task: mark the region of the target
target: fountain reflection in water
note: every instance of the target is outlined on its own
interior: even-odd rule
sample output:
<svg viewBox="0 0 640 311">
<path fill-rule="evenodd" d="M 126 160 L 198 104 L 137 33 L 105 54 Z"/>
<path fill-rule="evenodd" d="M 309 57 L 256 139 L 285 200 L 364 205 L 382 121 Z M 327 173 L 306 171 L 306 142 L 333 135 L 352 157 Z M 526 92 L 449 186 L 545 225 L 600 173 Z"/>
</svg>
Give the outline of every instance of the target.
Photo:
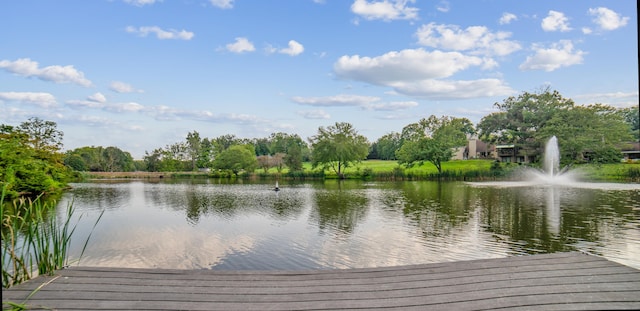
<svg viewBox="0 0 640 311">
<path fill-rule="evenodd" d="M 547 227 L 550 233 L 556 236 L 560 233 L 561 216 L 560 201 L 560 192 L 551 187 L 547 192 L 546 203 L 546 215 Z"/>
<path fill-rule="evenodd" d="M 561 201 L 564 199 L 570 199 L 572 195 L 571 188 L 594 189 L 609 191 L 627 191 L 631 190 L 635 191 L 640 190 L 640 184 L 634 183 L 605 183 L 581 181 L 580 171 L 575 169 L 569 171 L 568 167 L 560 168 L 560 151 L 557 138 L 553 135 L 546 144 L 543 156 L 543 165 L 542 169 L 530 168 L 525 168 L 518 173 L 519 178 L 515 181 L 479 182 L 469 183 L 475 186 L 504 187 L 519 187 L 530 188 L 532 195 L 540 190 L 543 194 L 538 200 L 545 200 L 546 209 L 545 211 L 547 226 L 550 233 L 556 236 L 560 233 L 560 229 L 562 224 L 562 214 Z"/>
</svg>

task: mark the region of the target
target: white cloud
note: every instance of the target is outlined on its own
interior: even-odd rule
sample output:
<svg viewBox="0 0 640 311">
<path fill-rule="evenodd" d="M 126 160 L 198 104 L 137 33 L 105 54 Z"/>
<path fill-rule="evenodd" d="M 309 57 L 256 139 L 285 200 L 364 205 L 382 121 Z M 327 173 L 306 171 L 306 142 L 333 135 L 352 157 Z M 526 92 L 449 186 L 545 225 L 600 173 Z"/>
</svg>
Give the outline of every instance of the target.
<svg viewBox="0 0 640 311">
<path fill-rule="evenodd" d="M 394 111 L 403 110 L 411 108 L 416 107 L 420 104 L 414 101 L 403 101 L 401 102 L 378 103 L 374 103 L 366 105 L 363 107 L 369 110 L 384 111 Z"/>
<path fill-rule="evenodd" d="M 587 11 L 589 15 L 594 16 L 593 22 L 597 24 L 601 29 L 606 30 L 614 30 L 621 27 L 626 26 L 629 20 L 629 17 L 623 17 L 617 13 L 607 8 L 603 7 L 596 8 L 591 8 Z"/>
<path fill-rule="evenodd" d="M 136 6 L 141 7 L 145 5 L 151 5 L 157 2 L 162 1 L 160 0 L 124 0 L 125 3 Z"/>
<path fill-rule="evenodd" d="M 287 54 L 291 56 L 296 56 L 300 54 L 304 51 L 304 49 L 303 45 L 299 43 L 294 40 L 290 40 L 288 44 L 288 48 L 281 49 L 279 52 L 283 54 Z"/>
<path fill-rule="evenodd" d="M 87 100 L 99 103 L 105 103 L 106 101 L 106 96 L 99 92 L 96 93 L 87 97 Z"/>
<path fill-rule="evenodd" d="M 130 102 L 126 103 L 118 103 L 106 104 L 103 108 L 104 110 L 114 112 L 120 113 L 125 112 L 137 112 L 144 111 L 146 110 L 145 106 L 142 105 L 134 102 Z"/>
<path fill-rule="evenodd" d="M 362 81 L 377 85 L 387 85 L 400 81 L 410 81 L 441 78 L 448 77 L 471 66 L 481 66 L 485 63 L 482 58 L 462 54 L 458 52 L 426 51 L 422 49 L 409 49 L 398 52 L 393 51 L 377 57 L 361 57 L 357 55 L 340 57 L 334 65 L 334 72 L 341 78 Z"/>
<path fill-rule="evenodd" d="M 190 120 L 206 122 L 213 122 L 218 123 L 222 122 L 231 123 L 242 125 L 268 124 L 273 121 L 263 120 L 254 115 L 244 114 L 215 114 L 209 111 L 203 110 L 183 110 L 163 105 L 157 106 L 143 106 L 136 103 L 127 103 L 125 104 L 119 104 L 110 108 L 111 111 L 117 111 L 117 110 L 133 112 L 140 112 L 157 120 L 162 121 Z"/>
<path fill-rule="evenodd" d="M 408 20 L 417 19 L 419 9 L 414 7 L 409 7 L 407 3 L 414 3 L 416 0 L 387 0 L 379 1 L 355 0 L 351 7 L 352 12 L 368 20 L 381 20 L 385 21 L 400 20 Z"/>
<path fill-rule="evenodd" d="M 317 106 L 329 107 L 330 106 L 365 106 L 370 104 L 382 100 L 378 97 L 370 96 L 353 95 L 343 94 L 334 96 L 318 97 L 302 97 L 296 96 L 291 99 L 296 103 L 304 105 Z"/>
<path fill-rule="evenodd" d="M 388 53 L 378 57 L 342 56 L 334 65 L 334 71 L 338 77 L 394 88 L 395 92 L 406 95 L 430 98 L 450 99 L 505 95 L 510 95 L 513 91 L 500 80 L 496 79 L 484 79 L 469 81 L 442 81 L 437 79 L 447 78 L 460 71 L 473 66 L 478 66 L 482 68 L 495 66 L 495 62 L 491 59 L 483 59 L 478 57 L 465 55 L 458 52 L 426 51 L 422 49 L 416 49 Z"/>
<path fill-rule="evenodd" d="M 392 84 L 395 90 L 400 93 L 412 96 L 422 97 L 437 100 L 462 99 L 511 95 L 515 91 L 503 83 L 503 81 L 496 79 L 484 79 L 464 81 L 450 81 L 430 79 L 428 80 L 400 82 Z"/>
<path fill-rule="evenodd" d="M 585 34 L 591 34 L 593 32 L 591 28 L 587 27 L 582 27 L 582 29 L 581 29 L 584 35 Z"/>
<path fill-rule="evenodd" d="M 572 30 L 569 26 L 568 19 L 564 14 L 565 13 L 550 10 L 547 17 L 542 20 L 541 26 L 544 31 L 560 31 L 564 32 Z"/>
<path fill-rule="evenodd" d="M 106 98 L 102 93 L 98 92 L 94 94 L 89 96 L 88 96 L 86 100 L 69 100 L 65 103 L 70 106 L 82 107 L 91 108 L 100 108 L 104 107 L 106 102 Z"/>
<path fill-rule="evenodd" d="M 109 87 L 110 91 L 111 90 L 118 93 L 143 93 L 143 91 L 135 88 L 129 84 L 123 82 L 117 81 L 112 81 Z"/>
<path fill-rule="evenodd" d="M 436 6 L 436 10 L 446 13 L 447 12 L 450 10 L 450 5 L 448 1 L 444 0 L 443 0 Z"/>
<path fill-rule="evenodd" d="M 0 101 L 6 100 L 7 101 L 13 101 L 21 103 L 33 104 L 42 108 L 48 108 L 55 107 L 57 104 L 55 98 L 52 94 L 48 93 L 40 92 L 0 92 Z"/>
<path fill-rule="evenodd" d="M 552 44 L 548 49 L 540 45 L 535 44 L 531 47 L 536 53 L 532 56 L 528 56 L 525 61 L 518 68 L 522 70 L 543 70 L 548 72 L 553 71 L 559 68 L 583 63 L 583 57 L 586 53 L 580 50 L 575 50 L 571 41 L 567 40 L 562 40 L 557 43 Z"/>
<path fill-rule="evenodd" d="M 517 16 L 514 14 L 508 12 L 504 12 L 500 19 L 499 20 L 499 24 L 502 25 L 509 24 L 513 21 L 517 20 Z"/>
<path fill-rule="evenodd" d="M 65 102 L 67 103 L 66 104 L 71 107 L 92 108 L 100 108 L 104 107 L 104 103 L 88 100 L 69 100 Z"/>
<path fill-rule="evenodd" d="M 322 110 L 312 110 L 310 111 L 298 111 L 297 114 L 307 119 L 330 119 L 331 115 Z"/>
<path fill-rule="evenodd" d="M 520 43 L 513 41 L 507 39 L 512 36 L 510 32 L 491 32 L 487 27 L 481 26 L 472 26 L 465 29 L 462 29 L 455 25 L 446 25 L 430 23 L 420 27 L 416 33 L 419 44 L 426 46 L 451 50 L 464 51 L 469 51 L 482 54 L 504 56 L 521 49 Z"/>
<path fill-rule="evenodd" d="M 184 30 L 179 31 L 174 29 L 164 30 L 157 26 L 144 26 L 136 28 L 137 27 L 129 26 L 124 30 L 129 33 L 137 34 L 142 37 L 145 37 L 151 33 L 155 34 L 158 39 L 163 40 L 169 39 L 184 40 L 190 40 L 194 37 L 194 33 Z"/>
<path fill-rule="evenodd" d="M 57 65 L 40 68 L 38 63 L 28 58 L 24 58 L 14 61 L 4 60 L 0 61 L 0 67 L 12 73 L 27 77 L 35 77 L 42 80 L 58 83 L 74 83 L 86 87 L 92 86 L 92 82 L 85 78 L 83 73 L 75 69 L 73 65 L 63 66 L 57 66 Z"/>
<path fill-rule="evenodd" d="M 489 67 L 496 65 L 491 59 L 484 59 L 473 56 L 467 56 L 458 52 L 426 51 L 422 49 L 391 52 L 378 57 L 342 56 L 333 66 L 334 71 L 339 78 L 366 82 L 371 84 L 391 87 L 398 93 L 405 95 L 439 99 L 451 99 L 506 95 L 512 94 L 513 90 L 497 79 L 484 79 L 468 81 L 443 81 L 438 79 L 447 78 L 460 71 L 472 66 Z"/>
<path fill-rule="evenodd" d="M 214 6 L 223 9 L 229 9 L 233 8 L 233 4 L 234 0 L 209 0 L 209 2 Z"/>
<path fill-rule="evenodd" d="M 250 42 L 247 38 L 241 37 L 237 37 L 235 42 L 226 45 L 226 49 L 231 52 L 236 53 L 252 52 L 256 50 L 252 42 Z"/>
<path fill-rule="evenodd" d="M 297 104 L 321 107 L 357 107 L 368 110 L 385 111 L 391 111 L 404 110 L 418 106 L 418 103 L 414 101 L 394 102 L 381 102 L 381 98 L 373 96 L 367 96 L 343 94 L 340 94 L 335 96 L 315 97 L 293 97 L 291 100 Z"/>
<path fill-rule="evenodd" d="M 599 93 L 584 94 L 572 96 L 576 103 L 582 105 L 586 105 L 598 103 L 604 104 L 619 108 L 633 107 L 638 105 L 639 97 L 639 92 L 635 91 L 633 92 L 621 92 Z"/>
</svg>

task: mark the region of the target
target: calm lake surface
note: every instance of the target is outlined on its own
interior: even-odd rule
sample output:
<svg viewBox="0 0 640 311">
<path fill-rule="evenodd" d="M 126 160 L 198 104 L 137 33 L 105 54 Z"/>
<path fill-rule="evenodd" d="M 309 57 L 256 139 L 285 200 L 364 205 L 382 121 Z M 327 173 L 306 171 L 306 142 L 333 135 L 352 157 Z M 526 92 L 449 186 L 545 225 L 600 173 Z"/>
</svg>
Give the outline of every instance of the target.
<svg viewBox="0 0 640 311">
<path fill-rule="evenodd" d="M 526 254 L 581 251 L 598 255 L 640 269 L 640 184 L 586 184 L 576 187 L 522 185 L 505 183 L 340 181 L 294 182 L 280 181 L 281 192 L 272 191 L 273 184 L 247 181 L 201 180 L 130 181 L 103 181 L 73 184 L 73 190 L 65 194 L 58 207 L 61 214 L 72 200 L 80 220 L 72 241 L 72 257 L 77 257 L 100 212 L 105 210 L 78 265 L 89 266 L 197 269 L 248 269 L 252 270 L 353 268 L 387 266 L 504 257 Z"/>
</svg>

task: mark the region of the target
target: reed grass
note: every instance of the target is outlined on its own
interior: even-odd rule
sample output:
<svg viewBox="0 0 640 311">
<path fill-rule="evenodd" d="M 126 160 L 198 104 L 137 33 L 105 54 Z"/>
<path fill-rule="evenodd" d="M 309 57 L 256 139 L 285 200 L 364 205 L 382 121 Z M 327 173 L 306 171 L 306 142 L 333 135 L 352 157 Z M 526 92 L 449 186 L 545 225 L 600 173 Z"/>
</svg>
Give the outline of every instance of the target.
<svg viewBox="0 0 640 311">
<path fill-rule="evenodd" d="M 65 214 L 60 217 L 56 216 L 55 202 L 45 202 L 40 196 L 34 199 L 24 198 L 17 199 L 10 203 L 5 202 L 5 188 L 4 186 L 0 198 L 0 206 L 2 217 L 2 226 L 1 230 L 2 240 L 1 246 L 2 266 L 2 286 L 6 288 L 19 284 L 38 275 L 52 275 L 55 271 L 69 265 L 69 247 L 71 243 L 71 239 L 82 216 L 78 217 L 78 222 L 72 225 L 71 221 L 74 217 L 75 210 L 72 202 L 68 204 Z M 82 257 L 87 246 L 92 233 L 104 213 L 104 210 L 99 216 L 85 242 L 78 260 Z"/>
</svg>

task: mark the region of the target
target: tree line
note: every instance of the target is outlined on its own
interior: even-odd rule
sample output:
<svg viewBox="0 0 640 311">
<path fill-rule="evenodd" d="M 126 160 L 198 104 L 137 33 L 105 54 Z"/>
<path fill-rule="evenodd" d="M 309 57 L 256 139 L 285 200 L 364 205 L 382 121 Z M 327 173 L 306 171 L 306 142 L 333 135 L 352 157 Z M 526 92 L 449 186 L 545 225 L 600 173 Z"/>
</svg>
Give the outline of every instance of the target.
<svg viewBox="0 0 640 311">
<path fill-rule="evenodd" d="M 442 173 L 442 163 L 451 159 L 455 147 L 465 146 L 468 138 L 475 135 L 487 143 L 513 145 L 519 152 L 532 155 L 541 154 L 544 143 L 553 135 L 558 138 L 564 164 L 587 162 L 618 162 L 621 157 L 620 148 L 626 143 L 640 140 L 638 107 L 619 109 L 603 104 L 578 105 L 558 92 L 547 88 L 535 93 L 524 92 L 494 104 L 498 111 L 485 116 L 475 127 L 467 118 L 433 115 L 407 125 L 399 132 L 390 132 L 371 143 L 349 123 L 339 122 L 327 127 L 319 127 L 317 134 L 304 140 L 296 134 L 274 133 L 264 138 L 242 139 L 230 134 L 212 138 L 202 137 L 197 131 L 189 132 L 184 140 L 146 152 L 142 160 L 134 160 L 129 153 L 116 147 L 87 146 L 61 153 L 63 132 L 57 130 L 55 122 L 32 118 L 17 127 L 2 125 L 0 129 L 0 172 L 3 184 L 11 184 L 10 190 L 16 192 L 45 191 L 71 175 L 69 171 L 180 171 L 213 170 L 227 171 L 236 175 L 261 169 L 266 172 L 270 169 L 300 171 L 304 162 L 310 162 L 312 166 L 334 171 L 339 177 L 343 177 L 344 169 L 364 159 L 394 160 L 407 167 L 425 162 L 431 163 Z"/>
</svg>

